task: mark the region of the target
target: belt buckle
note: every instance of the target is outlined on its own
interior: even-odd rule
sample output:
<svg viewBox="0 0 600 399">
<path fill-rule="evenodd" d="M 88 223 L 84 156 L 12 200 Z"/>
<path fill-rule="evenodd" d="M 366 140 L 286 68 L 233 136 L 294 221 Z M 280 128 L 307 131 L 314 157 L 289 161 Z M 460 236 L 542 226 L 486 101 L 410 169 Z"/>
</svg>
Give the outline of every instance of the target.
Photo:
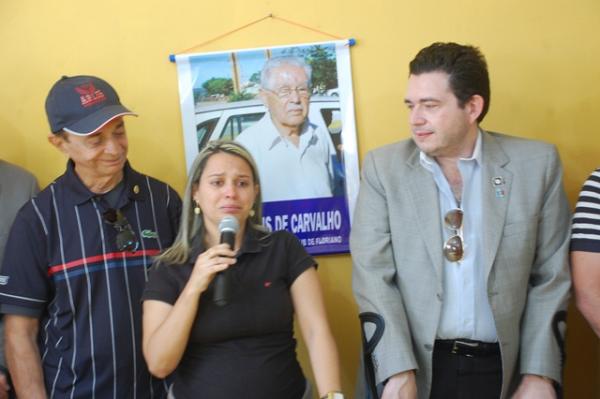
<svg viewBox="0 0 600 399">
<path fill-rule="evenodd" d="M 469 349 L 475 349 L 479 347 L 479 343 L 475 342 L 467 342 L 459 340 L 454 340 L 453 343 L 451 353 L 458 355 L 462 355 L 473 359 L 474 355 Z"/>
</svg>

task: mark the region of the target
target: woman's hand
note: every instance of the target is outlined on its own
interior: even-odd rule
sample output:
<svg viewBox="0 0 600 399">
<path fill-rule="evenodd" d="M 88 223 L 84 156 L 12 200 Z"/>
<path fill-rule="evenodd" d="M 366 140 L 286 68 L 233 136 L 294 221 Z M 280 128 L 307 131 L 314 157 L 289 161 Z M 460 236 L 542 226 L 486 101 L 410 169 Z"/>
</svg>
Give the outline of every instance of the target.
<svg viewBox="0 0 600 399">
<path fill-rule="evenodd" d="M 217 273 L 226 269 L 236 263 L 236 252 L 230 249 L 228 244 L 220 244 L 210 248 L 199 255 L 196 259 L 194 267 L 188 283 L 188 288 L 196 292 L 200 293 L 204 292 Z"/>
<path fill-rule="evenodd" d="M 143 345 L 144 355 L 149 369 L 152 374 L 160 378 L 164 378 L 173 372 L 181 360 L 188 343 L 191 330 L 198 311 L 199 297 L 206 289 L 217 273 L 226 269 L 231 265 L 236 263 L 235 252 L 231 250 L 227 244 L 221 244 L 208 249 L 197 257 L 189 279 L 174 305 L 156 300 L 145 300 L 143 304 Z M 160 267 L 179 267 L 177 266 L 163 265 Z"/>
</svg>

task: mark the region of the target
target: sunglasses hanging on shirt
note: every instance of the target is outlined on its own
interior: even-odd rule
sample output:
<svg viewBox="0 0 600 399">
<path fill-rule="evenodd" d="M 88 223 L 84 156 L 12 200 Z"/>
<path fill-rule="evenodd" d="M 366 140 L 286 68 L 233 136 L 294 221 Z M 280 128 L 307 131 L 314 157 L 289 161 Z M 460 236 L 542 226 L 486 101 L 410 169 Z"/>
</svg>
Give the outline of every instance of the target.
<svg viewBox="0 0 600 399">
<path fill-rule="evenodd" d="M 462 234 L 463 218 L 464 214 L 462 209 L 456 208 L 447 212 L 444 218 L 445 227 L 453 231 L 454 235 L 447 239 L 443 247 L 443 253 L 447 260 L 451 262 L 460 262 L 464 257 L 464 246 Z"/>
<path fill-rule="evenodd" d="M 105 222 L 113 227 L 117 232 L 116 241 L 116 245 L 119 251 L 128 251 L 133 252 L 137 250 L 139 244 L 137 237 L 130 224 L 120 210 L 112 208 L 110 208 L 102 214 Z"/>
</svg>

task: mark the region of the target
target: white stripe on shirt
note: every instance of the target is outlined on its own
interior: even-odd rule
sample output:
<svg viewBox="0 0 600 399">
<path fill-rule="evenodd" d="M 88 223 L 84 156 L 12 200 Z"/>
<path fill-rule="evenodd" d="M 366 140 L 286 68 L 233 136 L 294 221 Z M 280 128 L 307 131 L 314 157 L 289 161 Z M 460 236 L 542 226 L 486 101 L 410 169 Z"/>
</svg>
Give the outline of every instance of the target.
<svg viewBox="0 0 600 399">
<path fill-rule="evenodd" d="M 93 309 L 91 287 L 87 258 L 83 236 L 82 225 L 78 206 L 75 206 L 75 210 L 78 229 L 80 237 L 80 245 L 82 253 L 83 264 L 85 277 L 87 284 L 87 289 L 88 309 Z M 88 317 L 90 332 L 90 337 L 92 369 L 92 399 L 95 399 L 96 377 L 96 370 L 94 341 L 93 312 L 89 311 L 88 313 Z"/>
</svg>

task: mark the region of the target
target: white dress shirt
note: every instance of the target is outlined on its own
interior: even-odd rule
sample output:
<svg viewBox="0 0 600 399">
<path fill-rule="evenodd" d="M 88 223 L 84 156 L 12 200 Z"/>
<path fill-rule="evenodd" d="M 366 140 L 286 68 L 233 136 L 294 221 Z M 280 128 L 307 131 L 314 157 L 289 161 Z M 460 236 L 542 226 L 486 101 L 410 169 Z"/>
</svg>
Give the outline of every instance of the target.
<svg viewBox="0 0 600 399">
<path fill-rule="evenodd" d="M 333 196 L 333 157 L 335 157 L 335 149 L 328 132 L 312 123 L 307 118 L 300 135 L 299 146 L 295 145 L 281 135 L 272 122 L 270 114 L 267 112 L 264 117 L 239 135 L 236 140 L 249 150 L 258 167 L 261 181 L 261 190 L 263 202 L 328 197 Z"/>
<path fill-rule="evenodd" d="M 488 342 L 497 342 L 497 335 L 494 320 L 488 298 L 486 277 L 482 267 L 483 257 L 482 179 L 482 139 L 480 131 L 471 157 L 458 159 L 458 167 L 463 181 L 462 204 L 458 203 L 453 194 L 451 188 L 438 163 L 421 151 L 420 158 L 421 165 L 432 174 L 438 189 L 440 208 L 440 222 L 443 227 L 444 241 L 456 233 L 444 226 L 444 217 L 447 212 L 455 208 L 461 208 L 464 213 L 462 230 L 464 257 L 460 262 L 450 262 L 444 256 L 442 310 L 436 338 L 445 339 L 465 338 Z"/>
</svg>

